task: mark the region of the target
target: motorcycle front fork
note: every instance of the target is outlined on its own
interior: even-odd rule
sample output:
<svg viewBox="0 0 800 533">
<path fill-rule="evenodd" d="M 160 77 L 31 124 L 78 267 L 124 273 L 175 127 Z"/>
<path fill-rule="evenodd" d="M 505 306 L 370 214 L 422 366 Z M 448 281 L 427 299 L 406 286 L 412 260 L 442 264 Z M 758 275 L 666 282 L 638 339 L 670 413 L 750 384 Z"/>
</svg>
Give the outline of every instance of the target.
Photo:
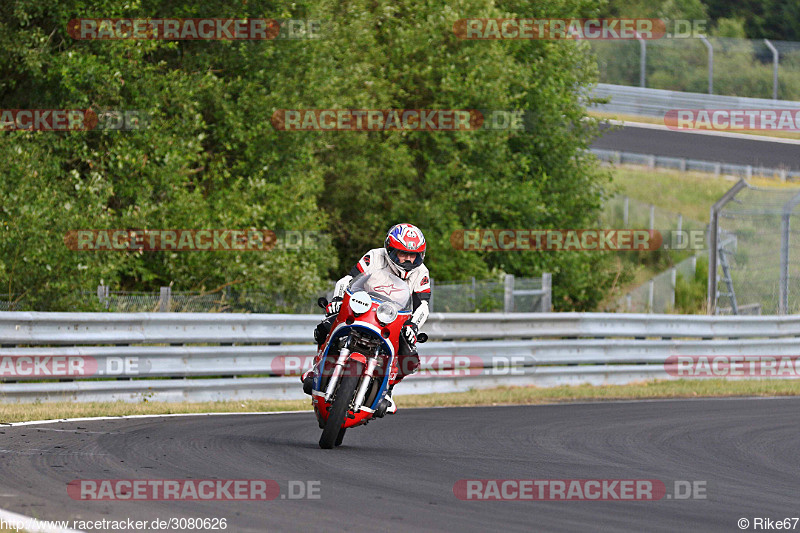
<svg viewBox="0 0 800 533">
<path fill-rule="evenodd" d="M 326 402 L 330 400 L 335 390 L 342 373 L 344 366 L 348 359 L 350 352 L 348 343 L 341 349 L 337 360 L 327 386 L 324 398 Z"/>
<path fill-rule="evenodd" d="M 357 393 L 354 402 L 353 411 L 357 412 L 361 409 L 370 383 L 374 376 L 375 369 L 378 364 L 378 353 L 368 358 L 366 369 L 361 379 Z M 350 349 L 346 346 L 341 349 L 328 383 L 324 398 L 328 402 L 334 393 L 350 354 Z"/>
<path fill-rule="evenodd" d="M 374 372 L 378 362 L 378 356 L 377 355 L 368 359 L 366 369 L 362 378 L 360 384 L 354 403 L 353 410 L 356 412 L 360 410 L 364 401 L 368 387 L 374 376 Z"/>
</svg>

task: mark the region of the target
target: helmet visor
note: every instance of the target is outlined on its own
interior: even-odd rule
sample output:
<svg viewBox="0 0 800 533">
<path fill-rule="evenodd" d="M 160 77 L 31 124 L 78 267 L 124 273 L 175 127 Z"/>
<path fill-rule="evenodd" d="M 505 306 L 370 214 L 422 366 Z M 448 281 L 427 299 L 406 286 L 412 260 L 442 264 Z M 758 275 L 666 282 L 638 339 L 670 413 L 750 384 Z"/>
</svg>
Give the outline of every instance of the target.
<svg viewBox="0 0 800 533">
<path fill-rule="evenodd" d="M 423 254 L 418 252 L 410 252 L 390 247 L 389 252 L 390 259 L 396 264 L 407 271 L 415 268 L 421 265 L 423 261 Z"/>
</svg>

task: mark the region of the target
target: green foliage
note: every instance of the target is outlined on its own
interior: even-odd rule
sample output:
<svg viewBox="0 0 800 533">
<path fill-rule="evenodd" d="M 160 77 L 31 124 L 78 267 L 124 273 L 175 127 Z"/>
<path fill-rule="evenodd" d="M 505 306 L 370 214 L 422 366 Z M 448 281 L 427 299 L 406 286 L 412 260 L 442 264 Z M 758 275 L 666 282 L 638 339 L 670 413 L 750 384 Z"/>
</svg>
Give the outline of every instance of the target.
<svg viewBox="0 0 800 533">
<path fill-rule="evenodd" d="M 715 39 L 710 39 L 714 46 L 713 90 L 715 94 L 750 97 L 771 98 L 773 90 L 773 56 L 762 39 L 800 41 L 800 2 L 784 0 L 749 0 L 745 2 L 731 2 L 727 0 L 633 0 L 611 0 L 601 12 L 603 16 L 634 17 L 654 17 L 669 20 L 691 20 L 705 22 L 699 29 Z M 646 85 L 651 88 L 704 93 L 708 91 L 708 70 L 707 49 L 700 39 L 661 39 L 648 42 Z M 639 86 L 639 44 L 635 41 L 593 42 L 601 67 L 600 82 Z M 791 45 L 780 47 L 779 99 L 800 100 L 800 52 Z M 730 38 L 753 40 L 749 42 L 743 40 L 735 41 Z"/>
<path fill-rule="evenodd" d="M 3 108 L 140 110 L 153 118 L 148 128 L 130 132 L 4 132 L 0 137 L 0 220 L 5 224 L 0 249 L 0 292 L 21 294 L 39 310 L 84 309 L 76 290 L 91 290 L 101 281 L 115 289 L 148 290 L 172 283 L 175 290 L 213 290 L 227 285 L 242 291 L 310 292 L 342 274 L 366 250 L 380 245 L 391 224 L 407 220 L 421 226 L 429 241 L 428 264 L 437 281 L 504 272 L 529 277 L 552 271 L 555 309 L 592 309 L 617 273 L 611 255 L 594 253 L 463 252 L 451 248 L 450 233 L 461 228 L 581 228 L 593 222 L 609 178 L 584 152 L 598 129 L 594 120 L 587 120 L 581 98 L 599 76 L 588 46 L 573 42 L 519 41 L 462 41 L 453 34 L 453 22 L 466 16 L 595 17 L 601 4 L 588 0 L 547 0 L 543 2 L 436 1 L 314 0 L 290 3 L 226 0 L 199 3 L 159 0 L 67 0 L 46 7 L 37 0 L 21 0 L 0 5 L 0 99 Z M 223 228 L 318 229 L 330 232 L 333 243 L 307 252 L 72 252 L 62 242 L 66 231 L 91 228 Z M 326 40 L 267 41 L 77 41 L 66 35 L 66 21 L 79 17 L 164 17 L 312 17 L 327 21 Z M 535 129 L 523 132 L 281 132 L 269 125 L 274 110 L 299 108 L 525 109 L 534 117 Z"/>
<path fill-rule="evenodd" d="M 706 257 L 698 257 L 697 260 L 695 274 L 692 279 L 686 279 L 680 273 L 676 277 L 675 300 L 675 311 L 684 314 L 698 314 L 703 312 L 706 306 L 707 301 L 708 271 L 708 261 Z"/>
<path fill-rule="evenodd" d="M 747 0 L 736 2 L 732 2 L 728 0 L 704 0 L 708 10 L 709 16 L 716 20 L 727 18 L 737 18 L 743 20 L 747 37 L 755 39 L 766 38 L 770 39 L 800 41 L 800 4 L 793 0 Z"/>
<path fill-rule="evenodd" d="M 258 42 L 74 41 L 66 33 L 66 21 L 76 16 L 143 16 L 171 13 L 169 6 L 146 6 L 136 2 L 127 10 L 116 3 L 93 3 L 91 8 L 76 0 L 45 11 L 35 2 L 17 1 L 14 13 L 4 6 L 5 35 L 16 45 L 1 51 L 2 107 L 43 109 L 76 108 L 139 110 L 151 114 L 152 124 L 141 131 L 35 132 L 7 132 L 0 136 L 0 216 L 11 225 L 0 245 L 3 289 L 20 294 L 36 309 L 67 309 L 84 304 L 74 300 L 76 289 L 91 290 L 102 281 L 116 289 L 149 290 L 176 281 L 181 289 L 212 290 L 225 284 L 273 290 L 293 285 L 306 290 L 320 285 L 334 259 L 332 247 L 301 254 L 289 252 L 211 252 L 207 253 L 73 252 L 62 241 L 67 230 L 91 228 L 248 228 L 325 229 L 326 217 L 317 210 L 316 195 L 322 190 L 322 176 L 311 164 L 314 148 L 310 138 L 281 135 L 268 124 L 272 108 L 284 104 L 298 89 L 297 80 L 289 78 L 303 49 L 290 42 L 281 47 Z M 218 7 L 229 15 L 264 16 L 255 6 L 248 11 L 232 3 Z M 200 16 L 206 11 L 185 6 L 182 16 Z M 286 76 L 272 77 L 276 69 Z"/>
<path fill-rule="evenodd" d="M 681 19 L 707 19 L 707 9 L 702 0 L 609 0 L 607 6 L 601 10 L 602 16 L 610 16 L 628 18 L 661 18 L 670 20 Z"/>
<path fill-rule="evenodd" d="M 753 97 L 771 98 L 773 90 L 773 73 L 772 56 L 762 41 L 752 41 L 711 37 L 709 41 L 714 45 L 713 94 Z M 708 61 L 707 48 L 700 40 L 690 39 L 650 41 L 647 48 L 646 87 L 652 88 L 701 93 L 708 92 Z M 601 82 L 636 86 L 640 85 L 639 70 L 640 55 L 638 43 L 617 41 L 613 42 L 597 42 L 592 45 L 599 59 Z M 782 55 L 779 77 L 778 99 L 795 100 L 800 99 L 800 53 L 794 51 Z M 739 30 L 726 25 L 720 32 L 734 32 Z"/>
<path fill-rule="evenodd" d="M 717 37 L 730 38 L 746 38 L 745 23 L 743 19 L 737 18 L 721 18 L 717 20 L 716 28 L 713 29 L 712 34 Z"/>
<path fill-rule="evenodd" d="M 800 4 L 793 0 L 742 0 L 734 2 L 726 0 L 609 0 L 608 4 L 601 8 L 601 16 L 628 17 L 654 17 L 672 20 L 681 19 L 709 20 L 708 28 L 712 35 L 723 37 L 738 37 L 754 39 L 766 38 L 779 40 L 800 41 Z"/>
</svg>

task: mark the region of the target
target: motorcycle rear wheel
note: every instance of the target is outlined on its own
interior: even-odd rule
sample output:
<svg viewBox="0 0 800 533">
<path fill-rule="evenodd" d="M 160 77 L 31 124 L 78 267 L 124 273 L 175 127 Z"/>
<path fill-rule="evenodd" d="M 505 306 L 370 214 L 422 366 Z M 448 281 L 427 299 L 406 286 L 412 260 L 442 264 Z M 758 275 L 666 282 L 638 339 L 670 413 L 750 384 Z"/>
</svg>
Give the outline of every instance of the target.
<svg viewBox="0 0 800 533">
<path fill-rule="evenodd" d="M 340 432 L 343 439 L 345 429 L 341 427 L 349 410 L 352 401 L 355 395 L 357 387 L 361 377 L 359 365 L 349 366 L 345 371 L 345 377 L 341 378 L 326 424 L 319 442 L 319 446 L 323 449 L 330 449 L 337 445 L 342 444 L 339 438 Z"/>
</svg>

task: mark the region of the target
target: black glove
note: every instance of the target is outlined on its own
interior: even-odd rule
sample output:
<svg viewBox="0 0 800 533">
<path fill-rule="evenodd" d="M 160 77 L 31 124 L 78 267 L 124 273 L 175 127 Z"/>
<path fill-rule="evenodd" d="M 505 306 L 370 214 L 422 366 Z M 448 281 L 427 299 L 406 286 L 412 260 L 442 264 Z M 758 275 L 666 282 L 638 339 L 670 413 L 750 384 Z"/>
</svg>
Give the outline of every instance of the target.
<svg viewBox="0 0 800 533">
<path fill-rule="evenodd" d="M 326 318 L 336 315 L 339 313 L 341 307 L 342 299 L 341 297 L 335 297 L 328 305 L 326 308 Z"/>
<path fill-rule="evenodd" d="M 413 350 L 417 342 L 417 338 L 418 328 L 416 324 L 408 320 L 404 325 L 402 329 L 402 334 L 409 346 Z"/>
</svg>

